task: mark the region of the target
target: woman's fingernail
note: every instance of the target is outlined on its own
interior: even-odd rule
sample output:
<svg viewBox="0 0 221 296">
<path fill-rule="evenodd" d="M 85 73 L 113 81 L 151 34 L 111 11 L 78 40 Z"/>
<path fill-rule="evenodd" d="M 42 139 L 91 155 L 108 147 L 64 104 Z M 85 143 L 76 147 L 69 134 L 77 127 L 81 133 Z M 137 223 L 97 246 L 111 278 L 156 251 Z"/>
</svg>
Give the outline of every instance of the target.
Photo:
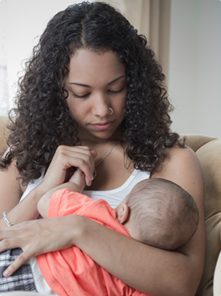
<svg viewBox="0 0 221 296">
<path fill-rule="evenodd" d="M 3 276 L 4 276 L 6 277 L 10 275 L 10 269 L 12 268 L 8 268 L 3 272 Z"/>
</svg>

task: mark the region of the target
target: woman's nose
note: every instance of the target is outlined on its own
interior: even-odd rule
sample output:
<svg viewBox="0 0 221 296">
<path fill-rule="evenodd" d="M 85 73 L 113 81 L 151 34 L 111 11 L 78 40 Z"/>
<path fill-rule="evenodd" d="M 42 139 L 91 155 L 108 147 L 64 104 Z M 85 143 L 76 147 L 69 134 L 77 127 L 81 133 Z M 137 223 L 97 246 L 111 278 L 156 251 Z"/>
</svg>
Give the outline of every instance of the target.
<svg viewBox="0 0 221 296">
<path fill-rule="evenodd" d="M 104 94 L 96 94 L 93 101 L 92 111 L 93 115 L 98 116 L 102 118 L 107 116 L 110 115 L 110 106 L 109 101 L 106 95 Z"/>
</svg>

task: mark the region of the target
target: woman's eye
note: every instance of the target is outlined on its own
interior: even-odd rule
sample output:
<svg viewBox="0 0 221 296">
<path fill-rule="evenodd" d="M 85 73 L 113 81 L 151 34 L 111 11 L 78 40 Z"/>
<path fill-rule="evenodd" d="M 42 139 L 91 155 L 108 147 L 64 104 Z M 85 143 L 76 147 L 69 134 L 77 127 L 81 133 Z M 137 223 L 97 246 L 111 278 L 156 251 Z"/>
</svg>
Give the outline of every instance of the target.
<svg viewBox="0 0 221 296">
<path fill-rule="evenodd" d="M 73 96 L 77 98 L 87 98 L 90 94 L 90 93 L 83 95 L 78 95 L 73 92 Z"/>
<path fill-rule="evenodd" d="M 115 94 L 119 93 L 124 90 L 124 87 L 120 88 L 122 89 L 116 91 L 112 90 L 109 90 L 109 92 Z"/>
</svg>

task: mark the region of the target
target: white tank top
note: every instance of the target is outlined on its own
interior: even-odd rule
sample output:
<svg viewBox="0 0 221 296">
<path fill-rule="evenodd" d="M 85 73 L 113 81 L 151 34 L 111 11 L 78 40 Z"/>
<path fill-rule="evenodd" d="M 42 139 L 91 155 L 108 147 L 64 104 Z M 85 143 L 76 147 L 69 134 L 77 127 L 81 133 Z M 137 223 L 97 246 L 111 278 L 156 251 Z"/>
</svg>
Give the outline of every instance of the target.
<svg viewBox="0 0 221 296">
<path fill-rule="evenodd" d="M 108 203 L 112 208 L 116 208 L 121 202 L 130 192 L 135 185 L 141 181 L 145 179 L 149 179 L 150 175 L 151 174 L 147 172 L 143 172 L 139 170 L 134 170 L 133 172 L 123 185 L 117 188 L 112 190 L 102 191 L 98 191 L 84 190 L 83 193 L 94 200 L 102 199 L 108 202 Z"/>
<path fill-rule="evenodd" d="M 112 208 L 116 208 L 120 203 L 130 192 L 135 185 L 141 181 L 145 179 L 149 179 L 151 174 L 147 172 L 143 172 L 139 170 L 134 170 L 133 172 L 123 185 L 117 188 L 112 190 L 100 191 L 96 191 L 86 190 L 82 193 L 88 196 L 94 200 L 102 199 L 108 202 Z M 43 277 L 39 268 L 35 257 L 30 258 L 30 263 L 32 270 L 36 287 L 38 292 L 47 295 L 59 296 L 53 292 Z M 29 193 L 33 189 L 39 185 L 43 178 L 43 174 L 39 179 L 33 180 L 35 181 L 29 183 L 27 187 L 20 200 L 20 201 L 24 199 Z"/>
</svg>

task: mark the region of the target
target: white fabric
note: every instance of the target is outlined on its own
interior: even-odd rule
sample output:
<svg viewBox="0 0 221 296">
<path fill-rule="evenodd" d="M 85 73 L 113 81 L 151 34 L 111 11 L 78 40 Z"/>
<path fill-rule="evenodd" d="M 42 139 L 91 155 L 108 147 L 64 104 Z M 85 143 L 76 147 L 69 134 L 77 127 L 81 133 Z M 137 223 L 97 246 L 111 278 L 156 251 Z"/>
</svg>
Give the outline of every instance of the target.
<svg viewBox="0 0 221 296">
<path fill-rule="evenodd" d="M 143 172 L 138 170 L 134 170 L 133 172 L 124 184 L 118 188 L 112 190 L 102 191 L 91 191 L 87 190 L 83 191 L 83 195 L 84 194 L 95 200 L 103 199 L 109 203 L 112 208 L 116 208 L 121 201 L 127 196 L 135 185 L 139 182 L 145 179 L 149 179 L 151 173 Z M 32 270 L 36 287 L 38 292 L 43 294 L 50 295 L 59 296 L 53 292 L 43 277 L 39 268 L 35 257 L 30 258 L 30 263 Z M 24 199 L 29 193 L 33 189 L 39 185 L 43 178 L 43 175 L 38 179 L 34 180 L 34 182 L 30 182 L 22 196 L 20 201 Z"/>
<path fill-rule="evenodd" d="M 221 294 L 221 252 L 220 252 L 216 265 L 215 270 L 213 282 L 213 295 L 216 296 L 220 296 Z"/>
<path fill-rule="evenodd" d="M 116 189 L 104 191 L 96 191 L 84 190 L 83 193 L 94 200 L 103 199 L 108 202 L 108 203 L 112 208 L 116 208 L 120 203 L 130 192 L 135 185 L 139 182 L 145 179 L 149 179 L 150 175 L 149 173 L 140 171 L 141 170 L 134 170 L 133 172 L 124 184 Z"/>
<path fill-rule="evenodd" d="M 36 257 L 32 257 L 31 259 L 30 257 L 30 264 L 32 271 L 36 288 L 38 293 L 40 293 L 48 295 L 59 296 L 54 292 L 52 290 L 47 283 L 42 275 L 42 274 L 39 267 L 37 263 Z"/>
<path fill-rule="evenodd" d="M 20 203 L 32 190 L 33 189 L 38 186 L 41 182 L 43 178 L 43 173 L 41 177 L 37 179 L 32 182 L 29 182 L 29 183 L 20 200 Z"/>
</svg>

